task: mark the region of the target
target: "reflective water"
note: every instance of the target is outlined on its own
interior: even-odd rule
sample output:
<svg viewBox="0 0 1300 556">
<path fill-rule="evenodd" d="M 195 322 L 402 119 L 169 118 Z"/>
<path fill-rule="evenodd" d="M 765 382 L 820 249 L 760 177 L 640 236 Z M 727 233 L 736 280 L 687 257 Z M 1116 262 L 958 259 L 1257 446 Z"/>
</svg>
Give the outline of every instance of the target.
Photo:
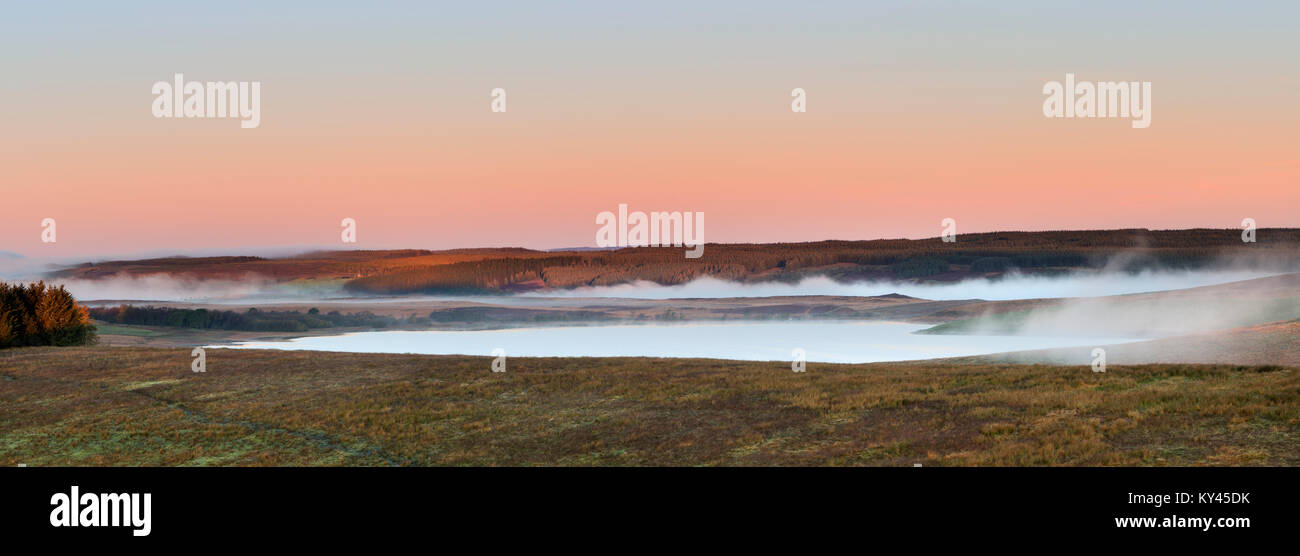
<svg viewBox="0 0 1300 556">
<path fill-rule="evenodd" d="M 233 347 L 245 348 L 390 353 L 490 355 L 497 347 L 510 356 L 633 356 L 759 360 L 791 360 L 794 349 L 804 349 L 807 361 L 853 363 L 910 360 L 987 354 L 1001 352 L 1075 346 L 1095 346 L 1140 340 L 1135 338 L 1023 336 L 933 335 L 912 334 L 928 325 L 886 322 L 797 321 L 789 322 L 731 323 L 702 323 L 666 325 L 562 326 L 476 331 L 381 331 L 309 337 L 273 342 L 244 342 Z"/>
</svg>

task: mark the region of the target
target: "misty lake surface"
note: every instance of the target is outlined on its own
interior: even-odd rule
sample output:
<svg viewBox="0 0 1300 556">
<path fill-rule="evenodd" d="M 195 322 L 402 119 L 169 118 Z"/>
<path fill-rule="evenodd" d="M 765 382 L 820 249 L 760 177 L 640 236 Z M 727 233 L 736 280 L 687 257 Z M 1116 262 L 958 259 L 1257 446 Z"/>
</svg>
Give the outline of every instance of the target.
<svg viewBox="0 0 1300 556">
<path fill-rule="evenodd" d="M 491 355 L 494 349 L 503 349 L 506 355 L 536 357 L 629 356 L 726 359 L 764 361 L 790 361 L 794 349 L 804 349 L 807 362 L 863 363 L 980 355 L 1010 351 L 1079 346 L 1097 346 L 1137 341 L 1143 338 L 957 335 L 912 334 L 930 325 L 891 322 L 807 321 L 801 322 L 701 323 L 653 325 L 617 325 L 538 327 L 471 331 L 378 331 L 298 338 L 284 341 L 248 342 L 217 347 L 380 353 Z"/>
<path fill-rule="evenodd" d="M 648 282 L 536 292 L 519 295 L 515 298 L 613 297 L 645 299 L 755 297 L 823 295 L 832 296 L 874 296 L 898 294 L 929 300 L 957 300 L 970 299 L 1001 300 L 1043 298 L 1092 297 L 1168 291 L 1223 284 L 1278 275 L 1274 272 L 1223 269 L 1204 271 L 1166 271 L 1078 273 L 1055 277 L 1023 275 L 1014 272 L 998 279 L 975 278 L 952 282 L 922 282 L 873 281 L 842 283 L 823 276 L 810 277 L 793 284 L 776 282 L 738 283 L 707 277 L 699 278 L 684 284 L 667 286 Z"/>
<path fill-rule="evenodd" d="M 108 280 L 57 280 L 81 300 L 175 301 L 241 305 L 251 303 L 310 303 L 316 301 L 351 302 L 359 304 L 441 300 L 523 305 L 528 304 L 560 306 L 568 302 L 583 303 L 582 298 L 669 299 L 827 295 L 832 296 L 874 296 L 897 294 L 931 300 L 958 300 L 973 299 L 996 300 L 1040 298 L 1090 297 L 1166 291 L 1222 284 L 1279 275 L 1279 272 L 1221 269 L 1219 270 L 1079 273 L 1056 277 L 1032 276 L 1013 273 L 998 279 L 974 278 L 955 282 L 927 283 L 880 281 L 841 283 L 826 277 L 811 277 L 792 284 L 778 282 L 738 283 L 704 276 L 685 284 L 668 286 L 645 282 L 607 286 L 550 290 L 520 294 L 479 296 L 443 295 L 355 296 L 337 287 L 304 288 L 291 284 L 276 284 L 261 280 L 209 280 L 201 282 L 157 276 L 127 277 Z"/>
</svg>

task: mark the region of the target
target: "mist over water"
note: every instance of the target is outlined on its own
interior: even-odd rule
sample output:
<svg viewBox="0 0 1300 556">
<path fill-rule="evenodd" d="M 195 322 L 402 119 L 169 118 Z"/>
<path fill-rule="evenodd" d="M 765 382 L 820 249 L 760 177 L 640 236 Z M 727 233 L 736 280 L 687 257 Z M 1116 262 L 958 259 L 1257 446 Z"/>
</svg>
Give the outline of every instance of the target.
<svg viewBox="0 0 1300 556">
<path fill-rule="evenodd" d="M 291 303 L 330 299 L 349 299 L 359 302 L 378 302 L 422 299 L 435 300 L 469 300 L 488 303 L 545 304 L 549 300 L 562 304 L 562 299 L 595 297 L 645 299 L 757 297 L 822 295 L 829 296 L 873 296 L 896 294 L 931 300 L 955 300 L 974 299 L 997 300 L 1104 296 L 1173 290 L 1221 284 L 1277 275 L 1276 271 L 1226 270 L 1074 273 L 1062 276 L 1033 276 L 1013 273 L 997 279 L 978 278 L 954 282 L 934 282 L 922 283 L 891 281 L 841 283 L 826 277 L 811 277 L 796 283 L 742 283 L 706 277 L 685 284 L 668 286 L 644 281 L 619 285 L 543 291 L 515 294 L 463 296 L 449 295 L 357 296 L 343 291 L 338 283 L 307 287 L 298 284 L 280 283 L 255 275 L 236 280 L 202 280 L 161 275 L 121 276 L 92 280 L 77 279 L 45 280 L 51 283 L 65 285 L 78 300 L 164 301 L 206 303 Z"/>
<path fill-rule="evenodd" d="M 807 362 L 863 363 L 980 355 L 1010 351 L 1065 347 L 1107 345 L 1134 341 L 1139 338 L 1108 336 L 937 336 L 913 334 L 927 325 L 886 322 L 815 322 L 705 323 L 665 325 L 620 325 L 541 327 L 471 331 L 384 331 L 298 338 L 286 341 L 241 343 L 233 346 L 207 346 L 240 348 L 383 353 L 490 355 L 495 348 L 502 348 L 507 356 L 548 357 L 619 357 L 624 356 L 710 358 L 780 362 L 788 370 L 794 348 L 805 350 Z"/>
<path fill-rule="evenodd" d="M 590 298 L 660 299 L 681 298 L 751 298 L 771 296 L 871 296 L 898 294 L 929 300 L 1006 300 L 1043 298 L 1030 309 L 999 313 L 990 309 L 975 318 L 939 325 L 923 334 L 916 333 L 934 325 L 875 321 L 697 322 L 685 325 L 659 326 L 617 324 L 542 328 L 526 326 L 502 330 L 456 331 L 381 331 L 243 344 L 236 347 L 366 352 L 486 355 L 498 346 L 517 356 L 627 356 L 682 357 L 788 361 L 793 348 L 806 349 L 809 361 L 856 363 L 981 355 L 1013 351 L 1107 345 L 1300 319 L 1300 298 L 1287 289 L 1290 278 L 1229 290 L 1192 291 L 1154 296 L 1107 297 L 1195 288 L 1275 276 L 1284 273 L 1244 269 L 1190 271 L 1097 272 L 1048 277 L 1011 274 L 999 279 L 972 279 L 948 283 L 872 282 L 842 283 L 820 276 L 798 282 L 745 284 L 705 277 L 677 287 L 646 283 L 511 295 L 445 296 L 432 295 L 360 297 L 343 292 L 338 281 L 323 282 L 316 287 L 273 281 L 252 275 L 236 280 L 201 280 L 160 275 L 122 276 L 97 280 L 59 280 L 82 302 L 109 304 L 165 301 L 238 305 L 267 304 L 309 304 L 325 300 L 355 302 L 361 311 L 373 304 L 422 300 L 470 301 L 496 305 L 579 306 L 591 304 Z M 1277 294 L 1267 294 L 1269 287 L 1280 287 Z"/>
<path fill-rule="evenodd" d="M 1300 298 L 1244 295 L 1240 292 L 1222 295 L 1209 295 L 1180 292 L 1156 296 L 1110 297 L 1085 297 L 1049 302 L 1030 311 L 1021 311 L 1002 314 L 983 314 L 981 319 L 962 324 L 963 333 L 974 334 L 1054 335 L 1086 335 L 1090 334 L 1172 336 L 1203 333 L 1300 319 Z"/>
<path fill-rule="evenodd" d="M 1033 276 L 1013 273 L 997 279 L 982 278 L 940 283 L 920 283 L 885 281 L 843 283 L 824 277 L 807 278 L 795 284 L 777 283 L 758 283 L 744 284 L 705 277 L 682 285 L 666 286 L 648 282 L 528 293 L 521 295 L 531 297 L 606 297 L 652 299 L 754 297 L 822 295 L 831 296 L 876 296 L 894 293 L 931 300 L 955 300 L 974 299 L 997 300 L 1107 296 L 1173 290 L 1221 284 L 1272 276 L 1280 273 L 1254 270 L 1205 270 L 1201 271 L 1165 271 L 1078 273 L 1057 277 Z"/>
</svg>

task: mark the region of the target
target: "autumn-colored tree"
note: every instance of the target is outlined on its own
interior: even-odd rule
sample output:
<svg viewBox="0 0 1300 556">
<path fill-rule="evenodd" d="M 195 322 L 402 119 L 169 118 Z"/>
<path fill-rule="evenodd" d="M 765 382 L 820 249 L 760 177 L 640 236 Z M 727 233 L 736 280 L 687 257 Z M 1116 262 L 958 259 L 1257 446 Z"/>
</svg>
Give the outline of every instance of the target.
<svg viewBox="0 0 1300 556">
<path fill-rule="evenodd" d="M 40 282 L 33 284 L 21 284 L 13 285 L 0 283 L 0 348 L 45 345 L 67 346 L 92 344 L 97 337 L 87 309 L 77 303 L 71 294 L 62 286 L 53 287 Z"/>
</svg>

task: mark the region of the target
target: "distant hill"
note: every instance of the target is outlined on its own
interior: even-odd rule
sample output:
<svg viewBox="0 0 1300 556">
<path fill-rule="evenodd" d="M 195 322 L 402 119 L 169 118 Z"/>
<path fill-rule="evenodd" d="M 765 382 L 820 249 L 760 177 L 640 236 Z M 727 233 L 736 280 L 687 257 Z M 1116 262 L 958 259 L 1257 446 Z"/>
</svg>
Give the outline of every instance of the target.
<svg viewBox="0 0 1300 556">
<path fill-rule="evenodd" d="M 288 257 L 174 257 L 84 264 L 54 272 L 53 277 L 95 279 L 121 275 L 169 274 L 204 279 L 238 279 L 253 275 L 280 281 L 307 279 L 345 281 L 345 289 L 360 294 L 451 293 L 485 293 L 622 284 L 639 280 L 674 285 L 705 276 L 737 281 L 794 281 L 814 274 L 844 281 L 875 279 L 944 281 L 979 276 L 995 277 L 1007 272 L 1056 273 L 1090 269 L 1136 270 L 1154 268 L 1199 268 L 1225 263 L 1293 269 L 1300 265 L 1300 229 L 1259 229 L 1256 243 L 1242 243 L 1240 229 L 1147 230 L 1146 229 L 1022 232 L 1013 231 L 958 235 L 956 242 L 943 242 L 939 238 L 752 244 L 707 244 L 703 257 L 688 260 L 680 247 L 550 251 L 509 248 L 460 249 L 436 251 L 414 249 L 321 251 Z"/>
<path fill-rule="evenodd" d="M 562 248 L 548 249 L 547 252 L 567 252 L 565 251 L 574 252 L 599 251 L 614 251 L 620 249 L 616 247 L 569 247 L 567 248 Z"/>
</svg>

